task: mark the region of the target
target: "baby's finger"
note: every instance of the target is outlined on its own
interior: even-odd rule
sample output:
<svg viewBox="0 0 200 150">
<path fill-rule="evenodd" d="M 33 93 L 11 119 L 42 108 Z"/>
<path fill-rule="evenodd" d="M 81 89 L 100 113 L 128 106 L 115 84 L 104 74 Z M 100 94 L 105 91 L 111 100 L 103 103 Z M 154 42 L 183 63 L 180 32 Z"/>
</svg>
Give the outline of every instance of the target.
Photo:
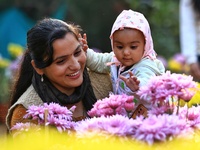
<svg viewBox="0 0 200 150">
<path fill-rule="evenodd" d="M 86 52 L 88 48 L 88 45 L 86 44 L 83 45 L 83 50 Z"/>
<path fill-rule="evenodd" d="M 127 78 L 123 76 L 120 75 L 120 79 L 122 79 L 125 83 L 127 79 Z"/>
<path fill-rule="evenodd" d="M 134 76 L 133 72 L 129 71 L 130 78 L 132 76 Z"/>
<path fill-rule="evenodd" d="M 140 82 L 137 77 L 133 76 L 131 76 L 130 80 L 131 78 L 130 82 L 135 83 L 133 84 L 139 85 Z"/>
<path fill-rule="evenodd" d="M 83 39 L 81 34 L 78 34 L 78 39 L 81 43 L 83 46 L 83 44 L 87 44 L 87 41 L 84 39 Z"/>
<path fill-rule="evenodd" d="M 83 35 L 83 40 L 84 38 L 87 42 L 87 36 L 85 32 Z"/>
<path fill-rule="evenodd" d="M 82 38 L 82 37 L 80 33 L 78 35 L 79 40 L 80 39 Z"/>
</svg>

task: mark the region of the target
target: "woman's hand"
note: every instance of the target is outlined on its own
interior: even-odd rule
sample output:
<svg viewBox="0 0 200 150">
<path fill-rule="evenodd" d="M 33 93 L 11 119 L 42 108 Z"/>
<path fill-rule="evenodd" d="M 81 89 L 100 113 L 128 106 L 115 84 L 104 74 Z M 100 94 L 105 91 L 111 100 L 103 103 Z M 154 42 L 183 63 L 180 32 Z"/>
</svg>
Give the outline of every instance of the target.
<svg viewBox="0 0 200 150">
<path fill-rule="evenodd" d="M 121 78 L 129 88 L 134 92 L 138 90 L 139 89 L 139 85 L 140 81 L 136 78 L 138 77 L 133 76 L 135 75 L 130 71 L 129 72 L 130 77 L 129 78 L 123 77 L 125 76 L 120 76 L 120 80 Z"/>
</svg>

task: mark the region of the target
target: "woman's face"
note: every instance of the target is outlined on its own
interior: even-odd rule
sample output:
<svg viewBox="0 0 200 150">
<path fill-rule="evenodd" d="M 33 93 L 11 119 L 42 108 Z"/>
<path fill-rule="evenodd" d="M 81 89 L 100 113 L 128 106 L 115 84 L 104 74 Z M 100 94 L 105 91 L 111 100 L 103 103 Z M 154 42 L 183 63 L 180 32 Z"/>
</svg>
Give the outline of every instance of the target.
<svg viewBox="0 0 200 150">
<path fill-rule="evenodd" d="M 83 81 L 83 72 L 85 67 L 86 59 L 86 55 L 84 51 L 83 51 L 80 43 L 79 42 L 72 33 L 67 33 L 63 39 L 58 39 L 53 42 L 53 46 L 54 52 L 53 57 L 53 61 L 51 65 L 43 69 L 44 74 L 45 74 L 55 87 L 65 94 L 70 95 L 74 92 L 75 88 L 81 85 Z"/>
<path fill-rule="evenodd" d="M 143 34 L 141 31 L 134 29 L 125 28 L 125 29 L 114 32 L 113 37 L 113 50 L 117 59 L 125 66 L 131 66 L 139 62 L 143 56 L 145 44 L 145 39 Z"/>
</svg>

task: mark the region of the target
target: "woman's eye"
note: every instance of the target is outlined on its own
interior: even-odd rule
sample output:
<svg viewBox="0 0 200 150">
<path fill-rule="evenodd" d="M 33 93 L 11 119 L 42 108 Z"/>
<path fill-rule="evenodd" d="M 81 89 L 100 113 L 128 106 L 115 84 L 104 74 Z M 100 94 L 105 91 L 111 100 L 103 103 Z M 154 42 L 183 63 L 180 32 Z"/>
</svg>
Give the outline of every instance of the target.
<svg viewBox="0 0 200 150">
<path fill-rule="evenodd" d="M 79 56 L 82 52 L 82 50 L 79 50 L 74 53 L 75 56 Z"/>
<path fill-rule="evenodd" d="M 65 60 L 59 60 L 55 63 L 60 64 L 64 63 Z"/>
</svg>

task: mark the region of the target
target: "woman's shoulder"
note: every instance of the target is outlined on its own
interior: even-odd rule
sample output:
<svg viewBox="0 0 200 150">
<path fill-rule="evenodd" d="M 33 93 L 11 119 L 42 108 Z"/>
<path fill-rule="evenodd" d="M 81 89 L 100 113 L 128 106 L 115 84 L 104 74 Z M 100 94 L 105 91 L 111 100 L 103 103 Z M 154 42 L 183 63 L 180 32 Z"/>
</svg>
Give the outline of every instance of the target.
<svg viewBox="0 0 200 150">
<path fill-rule="evenodd" d="M 19 117 L 19 112 L 23 114 L 24 114 L 25 110 L 28 109 L 29 106 L 34 105 L 39 105 L 43 103 L 39 96 L 35 90 L 32 85 L 31 86 L 27 88 L 27 89 L 21 96 L 17 101 L 16 103 L 11 106 L 8 110 L 8 112 L 6 118 L 6 124 L 9 129 L 10 129 L 12 120 L 13 119 L 13 115 L 17 114 L 18 115 L 18 119 L 21 119 L 20 115 Z M 17 121 L 16 117 L 14 117 L 15 122 Z"/>
<path fill-rule="evenodd" d="M 31 105 L 39 105 L 43 103 L 37 92 L 35 90 L 33 86 L 32 85 L 27 88 L 27 89 L 21 96 L 16 103 L 18 104 L 22 104 L 25 108 L 27 108 Z"/>
<path fill-rule="evenodd" d="M 88 70 L 88 72 L 91 82 L 92 88 L 93 86 L 94 93 L 97 99 L 102 99 L 109 96 L 109 94 L 112 90 L 112 86 L 110 74 L 102 73 L 97 73 L 93 71 Z"/>
</svg>

